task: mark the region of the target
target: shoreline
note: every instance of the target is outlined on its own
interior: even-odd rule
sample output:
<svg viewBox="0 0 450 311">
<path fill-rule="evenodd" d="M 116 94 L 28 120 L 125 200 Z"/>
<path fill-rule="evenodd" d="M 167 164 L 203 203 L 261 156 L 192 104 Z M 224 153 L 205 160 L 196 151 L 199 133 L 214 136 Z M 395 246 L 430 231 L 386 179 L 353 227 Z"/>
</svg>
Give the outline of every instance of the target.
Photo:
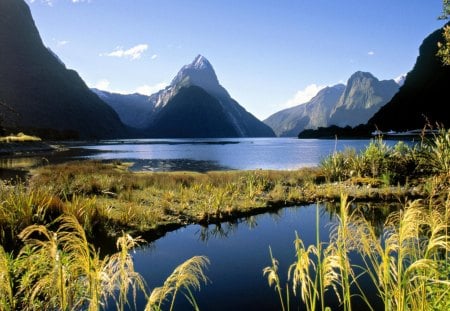
<svg viewBox="0 0 450 311">
<path fill-rule="evenodd" d="M 42 153 L 48 152 L 63 151 L 68 149 L 62 144 L 54 144 L 49 142 L 39 141 L 29 141 L 27 142 L 0 142 L 0 156 L 29 156 L 38 155 Z"/>
</svg>

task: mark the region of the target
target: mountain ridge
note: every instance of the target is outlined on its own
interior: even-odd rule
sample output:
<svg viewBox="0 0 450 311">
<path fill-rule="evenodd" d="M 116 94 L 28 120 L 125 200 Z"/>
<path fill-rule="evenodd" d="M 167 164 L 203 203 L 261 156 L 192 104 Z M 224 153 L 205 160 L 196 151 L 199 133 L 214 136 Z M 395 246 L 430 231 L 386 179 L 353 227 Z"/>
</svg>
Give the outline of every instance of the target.
<svg viewBox="0 0 450 311">
<path fill-rule="evenodd" d="M 28 5 L 22 0 L 0 0 L 0 99 L 13 109 L 14 114 L 0 107 L 0 113 L 6 116 L 3 126 L 12 130 L 26 131 L 47 138 L 87 138 L 91 139 L 121 137 L 127 135 L 128 130 L 121 122 L 116 112 L 105 103 L 96 95 L 92 93 L 76 71 L 68 69 L 54 53 L 44 46 Z"/>
<path fill-rule="evenodd" d="M 327 87 L 318 92 L 309 102 L 279 111 L 263 121 L 270 126 L 278 136 L 286 136 L 293 137 L 298 135 L 302 131 L 306 129 L 315 129 L 332 125 L 347 126 L 353 126 L 367 122 L 372 115 L 381 107 L 389 101 L 398 90 L 399 86 L 393 79 L 389 80 L 379 80 L 369 72 L 357 71 L 350 76 L 346 85 L 340 84 L 331 87 Z"/>
</svg>

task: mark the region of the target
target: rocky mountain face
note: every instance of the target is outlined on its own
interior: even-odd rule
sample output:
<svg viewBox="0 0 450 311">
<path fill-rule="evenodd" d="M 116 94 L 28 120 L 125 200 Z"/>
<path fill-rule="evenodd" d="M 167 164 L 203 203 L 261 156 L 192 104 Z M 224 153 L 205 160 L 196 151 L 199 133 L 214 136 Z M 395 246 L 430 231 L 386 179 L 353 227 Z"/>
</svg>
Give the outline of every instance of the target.
<svg viewBox="0 0 450 311">
<path fill-rule="evenodd" d="M 227 119 L 227 113 L 219 100 L 198 86 L 192 85 L 180 89 L 154 117 L 148 131 L 152 137 L 199 138 L 224 137 L 240 137 L 242 136 L 235 124 Z"/>
<path fill-rule="evenodd" d="M 327 87 L 322 90 L 312 99 L 307 103 L 283 110 L 274 114 L 263 121 L 272 128 L 278 136 L 296 136 L 302 131 L 306 129 L 316 129 L 320 127 L 325 127 L 333 125 L 340 126 L 353 126 L 366 123 L 382 106 L 386 104 L 399 89 L 399 84 L 392 80 L 386 80 L 380 81 L 371 74 L 366 72 L 358 72 L 353 74 L 347 81 L 347 85 L 339 84 L 332 87 Z"/>
<path fill-rule="evenodd" d="M 3 126 L 15 130 L 20 130 L 39 135 L 45 138 L 106 138 L 121 137 L 127 135 L 127 129 L 121 122 L 116 112 L 89 89 L 75 71 L 67 69 L 61 61 L 48 49 L 44 46 L 34 22 L 28 5 L 22 0 L 0 0 L 0 101 L 4 102 L 8 107 L 0 106 L 0 113 L 3 117 Z"/>
<path fill-rule="evenodd" d="M 106 103 L 114 109 L 119 116 L 122 122 L 127 126 L 139 129 L 145 127 L 147 123 L 148 116 L 151 115 L 154 110 L 154 103 L 150 100 L 148 96 L 136 93 L 132 94 L 126 94 L 112 93 L 93 88 L 92 91 L 96 94 Z"/>
<path fill-rule="evenodd" d="M 403 85 L 395 96 L 368 121 L 368 126 L 385 131 L 393 130 L 400 131 L 423 128 L 427 122 L 434 126 L 438 123 L 443 125 L 448 128 L 450 125 L 450 116 L 447 112 L 450 104 L 449 98 L 450 74 L 450 66 L 444 66 L 436 55 L 437 51 L 437 43 L 443 41 L 443 29 L 438 29 L 427 37 L 420 46 L 419 55 L 413 68 L 407 75 Z"/>
<path fill-rule="evenodd" d="M 332 111 L 335 107 L 345 89 L 345 85 L 339 84 L 334 86 L 325 88 L 318 92 L 318 94 L 307 103 L 280 111 L 272 115 L 263 122 L 270 126 L 274 131 L 277 136 L 284 137 L 294 137 L 298 135 L 298 133 L 305 129 L 312 129 L 320 127 L 327 126 Z"/>
<path fill-rule="evenodd" d="M 144 137 L 273 137 L 274 133 L 271 128 L 263 123 L 238 104 L 220 84 L 212 65 L 205 57 L 198 55 L 191 64 L 183 66 L 174 78 L 168 87 L 146 98 L 140 98 L 136 101 L 135 95 L 122 95 L 118 101 L 119 96 L 104 92 L 102 98 L 113 107 L 127 125 L 141 129 Z M 134 110 L 139 106 L 139 113 Z"/>
<path fill-rule="evenodd" d="M 344 92 L 337 103 L 331 114 L 328 125 L 347 126 L 355 126 L 360 124 L 364 124 L 383 106 L 390 100 L 399 89 L 399 85 L 393 80 L 386 80 L 380 81 L 370 73 L 358 71 L 349 78 Z"/>
</svg>

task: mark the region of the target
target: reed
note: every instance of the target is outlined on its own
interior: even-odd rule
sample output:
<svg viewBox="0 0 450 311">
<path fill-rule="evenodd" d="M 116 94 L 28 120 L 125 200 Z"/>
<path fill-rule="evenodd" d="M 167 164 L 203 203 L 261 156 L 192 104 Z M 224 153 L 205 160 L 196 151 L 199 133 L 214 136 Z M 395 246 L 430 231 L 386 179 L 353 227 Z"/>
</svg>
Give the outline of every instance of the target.
<svg viewBox="0 0 450 311">
<path fill-rule="evenodd" d="M 430 138 L 425 137 L 422 141 L 420 152 L 420 168 L 433 174 L 441 174 L 450 177 L 450 130 L 442 127 L 438 127 L 437 132 L 433 134 Z"/>
<path fill-rule="evenodd" d="M 364 216 L 355 209 L 351 211 L 347 195 L 342 195 L 337 224 L 330 231 L 330 241 L 327 246 L 319 241 L 318 232 L 316 245 L 305 246 L 297 234 L 294 242 L 297 260 L 289 267 L 290 285 L 295 295 L 299 287 L 301 300 L 307 310 L 325 309 L 324 292 L 332 287 L 342 305 L 342 310 L 351 310 L 353 298 L 360 297 L 371 311 L 374 307 L 359 283 L 360 276 L 368 276 L 384 305 L 385 310 L 441 310 L 450 306 L 449 256 L 450 247 L 448 234 L 450 203 L 449 196 L 445 194 L 443 198 L 434 199 L 432 206 L 421 200 L 409 201 L 403 209 L 391 213 L 386 220 L 380 235 Z M 270 279 L 277 285 L 278 275 L 277 266 L 265 268 L 264 273 L 271 272 Z M 349 253 L 358 252 L 364 265 L 352 264 Z M 272 261 L 274 260 L 270 251 Z"/>
<path fill-rule="evenodd" d="M 145 309 L 146 311 L 155 310 L 160 310 L 166 300 L 170 300 L 170 305 L 169 310 L 172 311 L 174 307 L 174 303 L 178 293 L 182 290 L 185 290 L 184 294 L 194 308 L 197 309 L 198 307 L 192 295 L 192 290 L 199 290 L 201 286 L 201 283 L 207 283 L 208 279 L 205 274 L 204 270 L 209 263 L 209 258 L 202 256 L 194 256 L 177 267 L 164 283 L 163 286 L 153 289 Z"/>
<path fill-rule="evenodd" d="M 279 276 L 278 271 L 279 262 L 273 256 L 271 248 L 269 246 L 269 250 L 271 262 L 271 266 L 268 266 L 263 269 L 263 275 L 267 275 L 268 283 L 270 287 L 274 285 L 276 291 L 281 305 L 281 310 L 285 311 L 290 309 L 289 300 L 289 289 L 286 285 L 286 302 L 285 302 L 282 291 L 283 291 L 280 280 Z"/>
<path fill-rule="evenodd" d="M 358 178 L 367 177 L 382 180 L 384 184 L 389 185 L 397 183 L 405 184 L 407 178 L 416 177 L 419 172 L 420 160 L 421 148 L 416 145 L 410 146 L 400 140 L 394 147 L 390 147 L 383 141 L 381 137 L 378 138 L 372 139 L 367 147 L 359 152 L 351 148 L 347 148 L 341 152 L 335 152 L 320 161 L 320 166 L 326 178 L 329 182 L 336 181 L 343 181 L 352 178 Z"/>
<path fill-rule="evenodd" d="M 133 260 L 130 254 L 130 251 L 136 248 L 141 243 L 145 241 L 139 237 L 135 239 L 128 234 L 123 233 L 123 235 L 118 239 L 116 244 L 118 251 L 110 257 L 105 268 L 110 274 L 109 286 L 111 286 L 109 292 L 119 292 L 118 297 L 113 296 L 116 304 L 116 310 L 125 310 L 125 306 L 131 307 L 128 299 L 130 289 L 132 292 L 133 300 L 135 303 L 138 290 L 146 292 L 146 287 L 145 282 L 141 275 L 134 270 Z M 134 309 L 136 309 L 136 305 L 134 303 Z"/>
<path fill-rule="evenodd" d="M 15 310 L 15 303 L 16 301 L 14 295 L 14 266 L 13 268 L 14 260 L 9 253 L 5 252 L 4 248 L 0 245 L 0 310 L 3 311 Z"/>
<path fill-rule="evenodd" d="M 117 310 L 137 310 L 136 297 L 139 291 L 147 298 L 146 284 L 141 275 L 135 271 L 130 251 L 136 248 L 143 240 L 124 233 L 117 240 L 118 252 L 108 256 L 101 257 L 99 252 L 88 242 L 85 231 L 74 215 L 64 214 L 48 226 L 40 225 L 30 225 L 19 234 L 24 244 L 17 257 L 14 257 L 0 246 L 0 310 L 100 310 L 105 308 L 109 302 L 113 301 Z M 192 304 L 194 308 L 199 309 L 192 292 L 200 289 L 202 283 L 208 282 L 204 270 L 210 261 L 204 256 L 196 256 L 179 265 L 161 287 L 154 290 L 149 298 L 148 309 L 153 310 L 160 310 L 164 300 L 171 297 L 170 310 L 172 310 L 178 293 L 182 292 Z M 152 300 L 157 293 L 163 293 L 155 305 Z"/>
</svg>

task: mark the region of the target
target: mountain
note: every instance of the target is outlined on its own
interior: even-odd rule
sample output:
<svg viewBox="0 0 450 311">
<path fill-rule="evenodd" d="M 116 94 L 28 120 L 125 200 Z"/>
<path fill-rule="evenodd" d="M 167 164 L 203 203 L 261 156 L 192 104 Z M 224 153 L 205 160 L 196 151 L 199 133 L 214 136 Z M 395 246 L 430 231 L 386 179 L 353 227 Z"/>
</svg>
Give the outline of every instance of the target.
<svg viewBox="0 0 450 311">
<path fill-rule="evenodd" d="M 3 126 L 13 130 L 20 130 L 39 135 L 45 138 L 111 138 L 124 136 L 127 132 L 126 128 L 121 122 L 116 112 L 112 109 L 90 90 L 75 71 L 67 69 L 63 63 L 48 49 L 44 46 L 34 22 L 28 5 L 22 0 L 0 0 L 0 100 L 12 109 L 0 108 L 0 115 L 3 115 Z"/>
<path fill-rule="evenodd" d="M 125 125 L 136 128 L 142 128 L 146 125 L 148 117 L 154 110 L 154 103 L 150 100 L 148 96 L 137 93 L 131 94 L 125 94 L 113 93 L 93 88 L 92 91 L 96 94 L 106 103 L 113 108 Z"/>
<path fill-rule="evenodd" d="M 191 64 L 183 66 L 173 79 L 170 85 L 158 92 L 147 97 L 142 95 L 121 95 L 95 90 L 98 95 L 104 100 L 117 112 L 124 123 L 128 125 L 142 130 L 144 137 L 274 137 L 275 135 L 271 128 L 259 120 L 238 104 L 220 84 L 213 68 L 209 61 L 202 55 L 198 55 Z"/>
<path fill-rule="evenodd" d="M 339 84 L 334 86 L 325 88 L 319 91 L 316 96 L 312 98 L 309 102 L 290 108 L 282 110 L 272 115 L 263 121 L 273 129 L 277 136 L 288 137 L 294 137 L 298 135 L 298 133 L 305 129 L 312 129 L 329 125 L 328 124 L 329 118 L 332 111 L 345 89 L 345 85 Z"/>
<path fill-rule="evenodd" d="M 225 121 L 227 114 L 224 107 L 219 100 L 198 86 L 192 85 L 180 89 L 153 118 L 151 129 L 151 137 L 158 137 L 195 138 L 228 137 L 240 137 L 239 129 L 234 123 Z"/>
<path fill-rule="evenodd" d="M 178 120 L 180 125 L 189 123 L 189 119 L 201 120 L 196 113 L 200 113 L 199 109 L 193 109 L 189 115 L 184 114 L 185 110 L 180 103 L 184 103 L 192 107 L 193 103 L 193 99 L 202 96 L 202 106 L 207 111 L 200 111 L 205 118 L 202 122 L 209 122 L 208 118 L 209 108 L 213 109 L 210 114 L 214 115 L 217 111 L 216 100 L 222 108 L 222 118 L 218 119 L 217 130 L 211 128 L 211 132 L 204 132 L 200 134 L 199 130 L 203 125 L 192 122 L 190 126 L 182 136 L 187 137 L 219 137 L 273 137 L 275 135 L 271 128 L 259 120 L 238 104 L 220 84 L 213 68 L 209 61 L 203 55 L 198 55 L 191 64 L 183 66 L 174 78 L 169 86 L 157 93 L 150 96 L 150 100 L 155 103 L 155 110 L 149 117 L 149 121 L 146 130 L 146 135 L 165 136 L 157 126 L 161 112 L 165 115 L 165 120 Z M 203 96 L 196 89 L 196 96 L 191 96 L 192 90 L 185 92 L 179 92 L 184 88 L 188 88 L 191 86 L 198 86 L 211 96 Z M 227 132 L 226 136 L 222 130 L 230 127 L 234 129 L 233 133 Z M 171 123 L 170 126 L 176 127 L 178 123 Z M 176 103 L 175 108 L 170 106 Z M 210 101 L 210 105 L 205 104 Z M 170 111 L 170 115 L 165 111 Z"/>
<path fill-rule="evenodd" d="M 353 126 L 366 123 L 380 108 L 387 103 L 398 90 L 400 86 L 393 80 L 386 80 L 380 81 L 370 73 L 358 71 L 353 74 L 347 81 L 347 85 L 339 84 L 332 87 L 327 87 L 322 90 L 312 99 L 307 103 L 283 110 L 272 115 L 263 121 L 273 129 L 278 136 L 296 136 L 302 131 L 306 129 L 315 129 L 332 125 L 339 126 Z"/>
<path fill-rule="evenodd" d="M 367 72 L 358 71 L 351 76 L 348 80 L 347 85 L 341 97 L 331 113 L 328 125 L 347 126 L 355 126 L 361 124 L 365 124 L 380 108 L 388 102 L 399 89 L 399 85 L 393 80 L 386 80 L 380 81 L 371 74 Z"/>
<path fill-rule="evenodd" d="M 437 43 L 443 41 L 443 29 L 441 28 L 432 33 L 424 40 L 419 49 L 419 55 L 413 68 L 407 75 L 403 85 L 395 96 L 368 121 L 368 125 L 372 128 L 377 128 L 383 131 L 390 131 L 388 130 L 401 131 L 423 128 L 428 121 L 433 125 L 440 123 L 448 128 L 450 125 L 450 117 L 447 112 L 449 107 L 449 95 L 448 90 L 450 83 L 450 66 L 444 66 L 436 55 L 437 51 Z"/>
</svg>

